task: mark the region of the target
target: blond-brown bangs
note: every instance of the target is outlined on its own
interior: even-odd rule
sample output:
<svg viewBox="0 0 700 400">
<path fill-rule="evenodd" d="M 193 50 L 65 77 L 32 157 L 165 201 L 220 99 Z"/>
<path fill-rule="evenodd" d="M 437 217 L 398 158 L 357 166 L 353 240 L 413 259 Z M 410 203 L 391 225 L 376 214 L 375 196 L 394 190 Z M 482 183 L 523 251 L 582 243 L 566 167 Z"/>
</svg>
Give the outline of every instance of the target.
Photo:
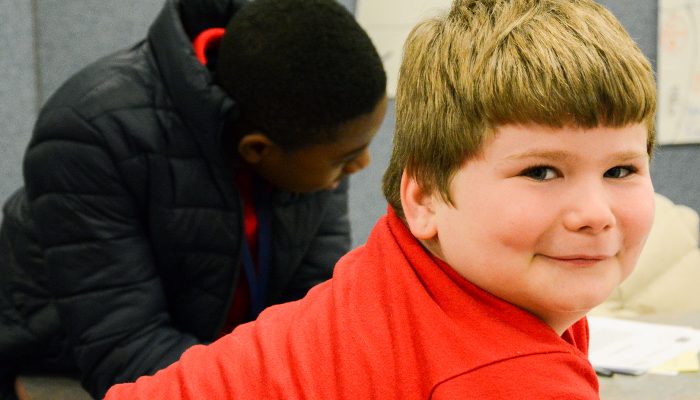
<svg viewBox="0 0 700 400">
<path fill-rule="evenodd" d="M 585 14 L 564 2 L 553 2 L 558 6 L 545 13 L 528 12 L 507 31 L 494 31 L 491 51 L 481 53 L 482 57 L 475 63 L 472 72 L 475 107 L 489 126 L 496 126 L 509 123 L 534 123 L 557 127 L 568 125 L 591 127 L 603 125 L 617 127 L 635 123 L 645 123 L 650 130 L 649 139 L 653 145 L 654 116 L 656 105 L 656 89 L 651 66 L 618 22 L 601 6 L 595 17 Z"/>
</svg>

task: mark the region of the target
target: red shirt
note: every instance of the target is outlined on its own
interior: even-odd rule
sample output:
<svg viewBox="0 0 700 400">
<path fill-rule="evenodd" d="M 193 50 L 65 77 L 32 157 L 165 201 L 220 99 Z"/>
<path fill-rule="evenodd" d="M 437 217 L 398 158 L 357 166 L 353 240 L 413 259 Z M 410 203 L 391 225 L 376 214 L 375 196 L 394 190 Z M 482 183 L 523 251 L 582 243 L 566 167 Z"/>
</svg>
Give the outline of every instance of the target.
<svg viewBox="0 0 700 400">
<path fill-rule="evenodd" d="M 427 253 L 391 210 L 375 227 L 365 246 L 354 250 L 339 261 L 332 279 L 313 288 L 303 300 L 267 308 L 255 322 L 242 325 L 210 346 L 194 346 L 182 355 L 181 360 L 151 377 L 142 377 L 134 384 L 117 385 L 108 392 L 106 399 L 379 399 L 507 399 L 522 398 L 545 399 L 598 399 L 598 380 L 587 358 L 588 330 L 586 319 L 582 319 L 560 336 L 534 316 L 476 287 Z"/>
<path fill-rule="evenodd" d="M 258 245 L 257 241 L 258 225 L 253 198 L 252 175 L 242 171 L 238 171 L 235 176 L 237 187 L 243 203 L 243 211 L 244 233 L 246 237 L 246 242 L 249 246 L 251 255 L 255 266 L 257 266 Z M 236 326 L 249 320 L 249 315 L 251 304 L 251 295 L 245 271 L 241 268 L 237 285 L 234 291 L 232 300 L 224 326 L 220 332 L 220 336 L 230 333 Z"/>
</svg>

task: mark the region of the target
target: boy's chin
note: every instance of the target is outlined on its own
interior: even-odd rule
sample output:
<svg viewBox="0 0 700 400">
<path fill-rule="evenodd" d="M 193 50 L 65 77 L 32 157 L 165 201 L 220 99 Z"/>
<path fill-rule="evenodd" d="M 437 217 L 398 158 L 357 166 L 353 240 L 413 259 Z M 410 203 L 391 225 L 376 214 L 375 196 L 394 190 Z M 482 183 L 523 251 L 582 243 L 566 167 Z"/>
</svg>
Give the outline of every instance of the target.
<svg viewBox="0 0 700 400">
<path fill-rule="evenodd" d="M 552 314 L 559 314 L 563 316 L 570 315 L 575 318 L 578 316 L 577 319 L 582 317 L 596 307 L 603 303 L 608 298 L 609 294 L 605 296 L 600 295 L 596 296 L 588 296 L 585 298 L 573 299 L 560 302 L 552 308 Z"/>
</svg>

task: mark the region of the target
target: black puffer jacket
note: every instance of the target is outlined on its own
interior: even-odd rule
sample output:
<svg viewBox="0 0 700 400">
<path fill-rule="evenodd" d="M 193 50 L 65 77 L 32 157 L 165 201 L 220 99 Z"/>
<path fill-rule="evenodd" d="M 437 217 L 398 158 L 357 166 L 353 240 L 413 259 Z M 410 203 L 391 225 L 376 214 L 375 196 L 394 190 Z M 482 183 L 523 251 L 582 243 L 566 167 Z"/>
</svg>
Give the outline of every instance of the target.
<svg viewBox="0 0 700 400">
<path fill-rule="evenodd" d="M 143 43 L 100 60 L 74 76 L 53 95 L 41 112 L 24 161 L 25 186 L 6 202 L 0 241 L 0 366 L 78 366 L 85 386 L 95 397 L 101 397 L 110 385 L 161 369 L 179 358 L 182 352 L 192 345 L 213 340 L 223 324 L 241 270 L 239 259 L 243 239 L 241 203 L 229 167 L 231 150 L 220 146 L 224 117 L 236 111 L 235 103 L 213 84 L 211 74 L 194 57 L 190 39 L 204 28 L 223 25 L 241 4 L 233 0 L 168 0 Z M 329 278 L 336 260 L 349 249 L 350 240 L 347 213 L 347 182 L 335 191 L 301 195 L 273 192 L 271 275 L 267 303 L 272 304 L 302 297 L 310 287 Z"/>
</svg>

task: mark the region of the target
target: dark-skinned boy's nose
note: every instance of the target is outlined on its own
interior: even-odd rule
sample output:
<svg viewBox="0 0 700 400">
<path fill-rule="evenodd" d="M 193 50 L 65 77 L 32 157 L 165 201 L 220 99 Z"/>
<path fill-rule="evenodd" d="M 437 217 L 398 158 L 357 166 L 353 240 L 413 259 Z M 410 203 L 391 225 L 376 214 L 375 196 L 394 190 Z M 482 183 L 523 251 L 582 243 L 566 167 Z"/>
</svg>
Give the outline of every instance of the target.
<svg viewBox="0 0 700 400">
<path fill-rule="evenodd" d="M 369 165 L 371 161 L 371 157 L 368 149 L 366 149 L 354 159 L 346 164 L 344 168 L 344 173 L 349 174 L 353 174 L 365 168 Z"/>
</svg>

